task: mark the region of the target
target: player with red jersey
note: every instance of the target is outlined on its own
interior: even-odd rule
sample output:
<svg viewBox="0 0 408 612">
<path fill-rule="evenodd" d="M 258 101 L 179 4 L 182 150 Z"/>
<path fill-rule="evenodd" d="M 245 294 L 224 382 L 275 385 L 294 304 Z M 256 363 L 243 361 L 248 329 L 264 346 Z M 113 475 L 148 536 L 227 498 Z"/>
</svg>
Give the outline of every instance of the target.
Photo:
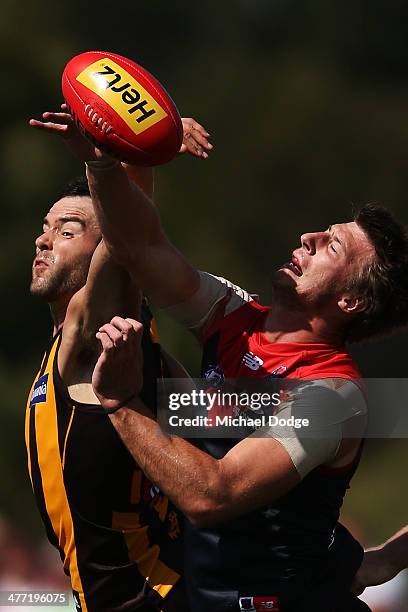
<svg viewBox="0 0 408 612">
<path fill-rule="evenodd" d="M 256 457 L 262 466 L 268 456 L 263 443 L 275 440 L 291 460 L 291 470 L 281 463 L 283 453 L 271 452 L 269 460 L 279 462 L 274 477 L 263 475 L 253 464 L 243 481 L 238 483 L 238 475 L 228 469 L 205 501 L 206 470 L 215 468 L 207 463 L 208 455 L 232 465 L 239 459 L 241 439 L 202 437 L 190 450 L 177 438 L 166 448 L 167 441 L 157 441 L 156 452 L 160 444 L 166 462 L 178 451 L 171 468 L 181 459 L 183 471 L 179 468 L 178 485 L 185 479 L 182 489 L 172 494 L 189 519 L 185 535 L 185 575 L 192 610 L 230 610 L 262 609 L 265 604 L 276 610 L 308 609 L 327 611 L 328 596 L 335 592 L 342 610 L 352 610 L 348 588 L 362 557 L 362 549 L 337 522 L 343 497 L 359 461 L 360 438 L 343 440 L 344 428 L 366 416 L 365 402 L 357 383 L 360 375 L 356 366 L 345 349 L 327 344 L 269 343 L 263 330 L 263 323 L 270 309 L 251 301 L 246 302 L 247 294 L 235 287 L 228 304 L 228 314 L 224 316 L 222 304 L 217 318 L 204 334 L 203 375 L 213 388 L 222 389 L 224 380 L 260 380 L 263 392 L 279 377 L 305 381 L 305 387 L 297 386 L 297 396 L 280 406 L 279 416 L 299 415 L 310 418 L 314 430 L 304 437 L 291 428 L 267 427 L 249 437 L 253 446 L 248 455 L 248 462 Z M 151 443 L 156 437 L 148 422 L 142 423 L 132 414 L 124 415 L 120 409 L 111 419 L 131 453 L 143 455 L 144 437 Z M 118 358 L 122 332 L 129 333 L 129 323 L 117 317 L 101 331 L 107 333 L 115 347 L 105 345 L 107 361 L 96 377 L 118 390 Z M 212 285 L 211 293 L 223 294 L 224 281 L 201 272 L 201 288 Z M 196 496 L 200 490 L 202 507 L 196 507 L 188 491 L 197 478 L 204 481 L 194 485 Z M 192 313 L 185 303 L 171 310 L 173 315 Z M 253 498 L 246 492 L 252 477 L 260 477 L 258 487 L 252 486 Z M 167 488 L 165 481 L 151 467 L 160 488 Z M 303 595 L 306 591 L 312 608 L 305 608 Z M 128 404 L 141 410 L 140 399 Z M 343 555 L 349 563 L 342 568 L 339 559 Z M 99 396 L 102 403 L 105 395 L 113 395 L 106 391 Z M 111 354 L 116 357 L 107 370 Z M 325 408 L 328 413 L 326 418 L 320 414 Z M 152 453 L 152 462 L 159 458 Z M 271 492 L 265 489 L 270 482 Z"/>
<path fill-rule="evenodd" d="M 158 213 L 139 189 L 132 189 L 119 163 L 88 166 L 88 182 L 108 248 L 152 299 L 200 337 L 204 345 L 203 375 L 222 384 L 225 377 L 298 378 L 302 383 L 282 413 L 307 415 L 312 425 L 312 437 L 273 427 L 239 440 L 228 438 L 198 440 L 197 445 L 176 437 L 164 438 L 138 396 L 141 380 L 135 380 L 135 398 L 122 408 L 121 383 L 127 375 L 122 360 L 134 357 L 141 328 L 136 322 L 117 317 L 98 331 L 104 349 L 94 371 L 93 386 L 103 406 L 118 411 L 110 417 L 121 438 L 145 472 L 189 518 L 186 571 L 191 609 L 201 612 L 210 609 L 215 611 L 271 609 L 285 612 L 363 609 L 349 593 L 351 578 L 363 555 L 336 525 L 342 500 L 359 460 L 366 408 L 358 383 L 359 371 L 344 347 L 345 340 L 359 340 L 392 330 L 408 321 L 407 239 L 403 229 L 383 207 L 365 206 L 351 222 L 334 225 L 326 230 L 303 235 L 288 264 L 283 265 L 274 275 L 272 307 L 258 307 L 246 292 L 223 280 L 197 271 L 171 244 L 161 228 Z M 339 555 L 343 562 L 343 575 L 339 575 Z"/>
</svg>

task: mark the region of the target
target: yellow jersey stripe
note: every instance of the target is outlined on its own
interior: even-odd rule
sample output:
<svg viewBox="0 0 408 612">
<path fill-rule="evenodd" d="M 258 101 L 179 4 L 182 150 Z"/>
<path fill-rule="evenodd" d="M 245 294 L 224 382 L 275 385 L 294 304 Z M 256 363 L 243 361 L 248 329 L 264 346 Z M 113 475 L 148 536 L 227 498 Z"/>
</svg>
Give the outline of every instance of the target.
<svg viewBox="0 0 408 612">
<path fill-rule="evenodd" d="M 58 428 L 56 408 L 55 403 L 43 403 L 35 405 L 35 424 L 37 443 L 38 464 L 41 473 L 46 509 L 55 533 L 59 536 L 59 546 L 64 552 L 65 556 L 69 561 L 69 567 L 64 568 L 69 570 L 72 586 L 80 595 L 83 612 L 87 612 L 86 604 L 82 594 L 83 590 L 78 568 L 73 524 L 65 489 L 60 455 L 58 447 L 55 443 L 58 438 Z M 48 392 L 50 396 L 54 396 L 53 368 L 55 353 L 58 346 L 58 338 L 57 338 L 50 353 L 46 369 L 49 373 L 48 386 Z"/>
</svg>

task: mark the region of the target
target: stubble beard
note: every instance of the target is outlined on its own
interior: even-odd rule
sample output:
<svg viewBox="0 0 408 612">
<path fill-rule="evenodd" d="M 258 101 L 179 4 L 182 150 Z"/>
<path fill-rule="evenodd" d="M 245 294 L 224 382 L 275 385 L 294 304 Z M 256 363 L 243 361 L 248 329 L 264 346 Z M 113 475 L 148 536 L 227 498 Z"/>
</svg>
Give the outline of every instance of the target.
<svg viewBox="0 0 408 612">
<path fill-rule="evenodd" d="M 297 289 L 295 283 L 290 283 L 280 278 L 278 272 L 272 276 L 272 302 L 289 309 L 303 312 L 308 311 L 316 313 L 325 308 L 332 301 L 338 292 L 338 288 L 334 283 L 326 284 L 324 293 L 316 293 L 316 290 L 310 290 L 306 293 L 300 293 Z"/>
<path fill-rule="evenodd" d="M 49 303 L 53 303 L 65 297 L 70 297 L 85 285 L 89 266 L 80 265 L 78 261 L 77 264 L 71 266 L 69 270 L 65 267 L 57 269 L 48 268 L 45 275 L 35 275 L 35 268 L 33 272 L 33 276 L 30 287 L 30 291 L 32 295 L 37 296 L 45 300 Z M 50 262 L 49 265 L 51 266 L 54 264 Z"/>
<path fill-rule="evenodd" d="M 304 306 L 303 302 L 297 291 L 295 283 L 291 283 L 286 279 L 281 278 L 280 274 L 285 274 L 281 272 L 275 272 L 272 277 L 271 281 L 272 291 L 272 303 L 278 304 L 284 307 L 296 310 L 302 310 Z"/>
</svg>

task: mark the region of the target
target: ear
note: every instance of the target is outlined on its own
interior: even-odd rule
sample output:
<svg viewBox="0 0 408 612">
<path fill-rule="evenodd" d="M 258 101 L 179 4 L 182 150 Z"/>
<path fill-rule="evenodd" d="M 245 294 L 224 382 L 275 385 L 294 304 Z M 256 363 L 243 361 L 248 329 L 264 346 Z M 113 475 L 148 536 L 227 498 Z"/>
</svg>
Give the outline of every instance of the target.
<svg viewBox="0 0 408 612">
<path fill-rule="evenodd" d="M 338 304 L 339 308 L 346 314 L 357 314 L 364 311 L 367 307 L 367 302 L 366 298 L 349 294 L 345 294 L 339 299 Z"/>
</svg>

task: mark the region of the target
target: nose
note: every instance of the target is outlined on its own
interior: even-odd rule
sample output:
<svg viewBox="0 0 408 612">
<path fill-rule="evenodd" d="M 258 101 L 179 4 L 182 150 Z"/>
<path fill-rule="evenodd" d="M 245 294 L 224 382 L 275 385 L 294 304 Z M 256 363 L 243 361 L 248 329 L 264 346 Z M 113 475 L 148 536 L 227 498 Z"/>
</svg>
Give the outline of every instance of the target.
<svg viewBox="0 0 408 612">
<path fill-rule="evenodd" d="M 41 251 L 48 250 L 52 250 L 53 242 L 53 233 L 50 228 L 45 231 L 39 236 L 37 238 L 35 241 L 36 248 Z"/>
<path fill-rule="evenodd" d="M 323 247 L 323 243 L 328 239 L 328 232 L 314 232 L 312 233 L 306 233 L 301 236 L 301 244 L 305 251 L 310 255 L 314 255 L 319 245 Z"/>
<path fill-rule="evenodd" d="M 315 254 L 316 250 L 316 243 L 315 234 L 313 233 L 306 233 L 301 236 L 301 244 L 304 250 L 310 255 L 311 255 Z"/>
</svg>

